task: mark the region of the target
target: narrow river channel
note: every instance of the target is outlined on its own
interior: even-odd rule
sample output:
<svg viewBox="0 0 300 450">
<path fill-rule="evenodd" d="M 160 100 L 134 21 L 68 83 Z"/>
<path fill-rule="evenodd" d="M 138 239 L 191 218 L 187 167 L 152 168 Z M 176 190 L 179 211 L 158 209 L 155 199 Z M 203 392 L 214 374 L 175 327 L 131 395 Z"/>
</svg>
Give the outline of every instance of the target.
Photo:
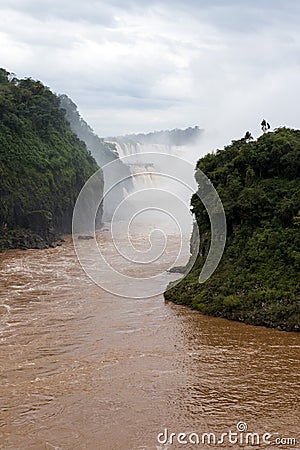
<svg viewBox="0 0 300 450">
<path fill-rule="evenodd" d="M 276 448 L 288 449 L 299 448 L 299 362 L 300 334 L 261 328 L 204 316 L 185 308 L 165 303 L 162 295 L 145 299 L 134 299 L 117 297 L 102 290 L 89 279 L 77 261 L 71 239 L 67 239 L 63 246 L 46 250 L 10 251 L 0 254 L 1 283 L 0 298 L 0 448 L 4 450 L 117 450 L 203 448 Z M 229 430 L 236 431 L 238 422 L 252 433 L 272 433 L 272 444 L 247 445 L 181 444 L 177 442 L 162 446 L 166 433 L 214 433 L 218 438 Z M 274 443 L 277 437 L 298 439 L 298 445 Z M 168 283 L 174 275 L 166 273 L 164 283 Z M 109 235 L 102 238 L 109 243 Z"/>
</svg>

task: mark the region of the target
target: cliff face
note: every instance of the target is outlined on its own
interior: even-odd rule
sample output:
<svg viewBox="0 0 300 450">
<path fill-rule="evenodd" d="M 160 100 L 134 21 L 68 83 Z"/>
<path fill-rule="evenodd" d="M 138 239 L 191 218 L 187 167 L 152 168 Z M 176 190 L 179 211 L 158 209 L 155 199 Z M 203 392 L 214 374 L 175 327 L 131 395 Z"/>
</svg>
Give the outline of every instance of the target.
<svg viewBox="0 0 300 450">
<path fill-rule="evenodd" d="M 89 177 L 99 169 L 96 162 L 84 145 L 73 133 L 60 108 L 60 99 L 41 83 L 30 78 L 19 80 L 4 70 L 0 69 L 0 191 L 1 198 L 0 209 L 0 227 L 1 233 L 0 248 L 27 247 L 42 247 L 52 242 L 58 233 L 70 233 L 74 205 L 79 192 Z"/>
<path fill-rule="evenodd" d="M 200 285 L 197 281 L 208 252 L 210 239 L 210 225 L 207 214 L 197 195 L 192 196 L 192 208 L 202 237 L 197 261 L 189 275 L 176 286 L 165 293 L 165 299 L 189 306 L 203 313 L 235 320 L 287 330 L 300 331 L 300 230 L 299 226 L 300 208 L 300 131 L 282 128 L 272 133 L 265 134 L 254 142 L 247 138 L 236 141 L 224 149 L 200 159 L 197 165 L 210 179 L 221 197 L 227 217 L 228 233 L 226 249 L 218 269 L 206 283 Z"/>
</svg>

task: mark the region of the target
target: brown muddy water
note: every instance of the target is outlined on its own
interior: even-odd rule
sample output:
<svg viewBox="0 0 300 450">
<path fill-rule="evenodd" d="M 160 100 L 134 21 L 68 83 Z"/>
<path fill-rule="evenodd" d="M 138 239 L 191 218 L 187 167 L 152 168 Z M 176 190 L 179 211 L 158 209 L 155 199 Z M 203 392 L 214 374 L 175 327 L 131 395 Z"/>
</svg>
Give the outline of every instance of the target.
<svg viewBox="0 0 300 450">
<path fill-rule="evenodd" d="M 220 319 L 206 317 L 182 307 L 164 303 L 162 295 L 146 299 L 135 299 L 116 297 L 102 290 L 87 277 L 77 261 L 70 238 L 63 246 L 48 250 L 8 251 L 0 255 L 1 286 L 0 291 L 0 448 L 7 450 L 110 450 L 228 448 L 261 449 L 299 449 L 299 363 L 300 335 L 245 325 Z M 271 433 L 270 441 L 244 441 L 243 429 L 247 426 L 247 432 L 258 434 L 261 440 L 264 433 Z M 239 421 L 239 444 L 221 441 L 221 433 L 236 432 Z M 204 433 L 214 433 L 219 442 L 205 440 Z M 187 433 L 181 439 L 189 443 L 178 443 L 178 433 Z M 166 273 L 164 283 L 168 283 L 175 276 Z M 145 280 L 145 292 L 150 287 Z M 170 445 L 170 433 L 177 434 L 171 440 Z M 195 433 L 201 441 L 198 446 Z M 164 446 L 166 432 L 168 444 Z"/>
</svg>

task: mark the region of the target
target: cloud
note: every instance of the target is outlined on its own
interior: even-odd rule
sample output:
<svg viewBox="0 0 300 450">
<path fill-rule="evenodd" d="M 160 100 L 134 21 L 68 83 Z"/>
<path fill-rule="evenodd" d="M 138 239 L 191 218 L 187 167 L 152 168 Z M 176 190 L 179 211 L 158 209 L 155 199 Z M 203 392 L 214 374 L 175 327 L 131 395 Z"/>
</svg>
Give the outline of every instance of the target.
<svg viewBox="0 0 300 450">
<path fill-rule="evenodd" d="M 29 76 L 39 79 L 59 93 L 67 93 L 78 105 L 85 118 L 100 135 L 117 135 L 128 132 L 150 131 L 154 129 L 181 127 L 197 124 L 207 130 L 208 145 L 221 145 L 232 138 L 237 138 L 249 128 L 255 135 L 259 130 L 259 123 L 264 115 L 274 126 L 287 125 L 298 127 L 300 97 L 298 92 L 300 36 L 298 29 L 300 6 L 298 1 L 264 0 L 241 1 L 235 0 L 156 0 L 151 2 L 144 0 L 129 1 L 113 0 L 109 1 L 55 0 L 2 0 L 0 7 L 2 22 L 0 37 L 0 57 L 1 65 L 19 76 Z"/>
<path fill-rule="evenodd" d="M 68 21 L 69 22 L 85 22 L 104 25 L 107 26 L 113 26 L 114 23 L 113 14 L 114 9 L 111 2 L 103 3 L 97 0 L 90 0 L 86 2 L 79 0 L 68 0 L 63 2 L 58 0 L 43 0 L 42 2 L 38 0 L 13 0 L 7 1 L 5 0 L 1 2 L 4 8 L 18 12 L 26 16 L 39 20 L 46 21 L 55 19 Z"/>
</svg>

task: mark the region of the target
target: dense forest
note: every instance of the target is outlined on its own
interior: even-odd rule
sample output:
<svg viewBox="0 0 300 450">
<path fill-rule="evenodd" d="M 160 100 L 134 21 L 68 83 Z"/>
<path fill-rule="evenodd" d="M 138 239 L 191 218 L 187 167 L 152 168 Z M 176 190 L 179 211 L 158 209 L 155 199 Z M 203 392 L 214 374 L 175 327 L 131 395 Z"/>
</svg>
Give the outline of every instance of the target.
<svg viewBox="0 0 300 450">
<path fill-rule="evenodd" d="M 196 126 L 194 127 L 189 127 L 185 129 L 179 129 L 156 131 L 145 134 L 144 133 L 134 134 L 130 134 L 123 136 L 119 136 L 115 138 L 108 138 L 117 141 L 121 143 L 126 143 L 155 144 L 164 145 L 181 146 L 197 144 L 198 140 L 202 137 L 203 130 Z"/>
<path fill-rule="evenodd" d="M 225 252 L 218 268 L 208 281 L 199 285 L 198 277 L 209 250 L 210 236 L 210 225 L 207 213 L 197 195 L 193 196 L 191 202 L 192 208 L 201 236 L 199 253 L 192 271 L 177 285 L 165 293 L 165 298 L 179 304 L 187 305 L 205 314 L 241 321 L 251 324 L 275 327 L 284 330 L 300 331 L 300 144 L 300 130 L 282 128 L 266 133 L 253 142 L 250 133 L 221 150 L 205 156 L 198 161 L 197 167 L 205 173 L 214 185 L 223 203 L 227 219 L 228 233 Z"/>
<path fill-rule="evenodd" d="M 0 249 L 19 247 L 23 248 L 34 247 L 41 248 L 52 243 L 59 233 L 70 232 L 73 209 L 78 194 L 87 180 L 99 167 L 83 142 L 76 137 L 65 117 L 65 112 L 60 107 L 60 99 L 40 82 L 27 78 L 20 80 L 3 69 L 0 69 L 0 233 Z M 102 175 L 99 175 L 99 187 L 103 186 Z M 98 219 L 101 220 L 101 211 Z"/>
<path fill-rule="evenodd" d="M 67 120 L 70 124 L 72 130 L 81 141 L 85 142 L 88 149 L 101 167 L 110 162 L 118 158 L 115 147 L 114 145 L 104 141 L 104 139 L 99 137 L 85 120 L 81 117 L 76 104 L 66 95 L 64 94 L 59 96 L 60 103 L 60 107 L 65 110 L 65 115 Z"/>
</svg>

